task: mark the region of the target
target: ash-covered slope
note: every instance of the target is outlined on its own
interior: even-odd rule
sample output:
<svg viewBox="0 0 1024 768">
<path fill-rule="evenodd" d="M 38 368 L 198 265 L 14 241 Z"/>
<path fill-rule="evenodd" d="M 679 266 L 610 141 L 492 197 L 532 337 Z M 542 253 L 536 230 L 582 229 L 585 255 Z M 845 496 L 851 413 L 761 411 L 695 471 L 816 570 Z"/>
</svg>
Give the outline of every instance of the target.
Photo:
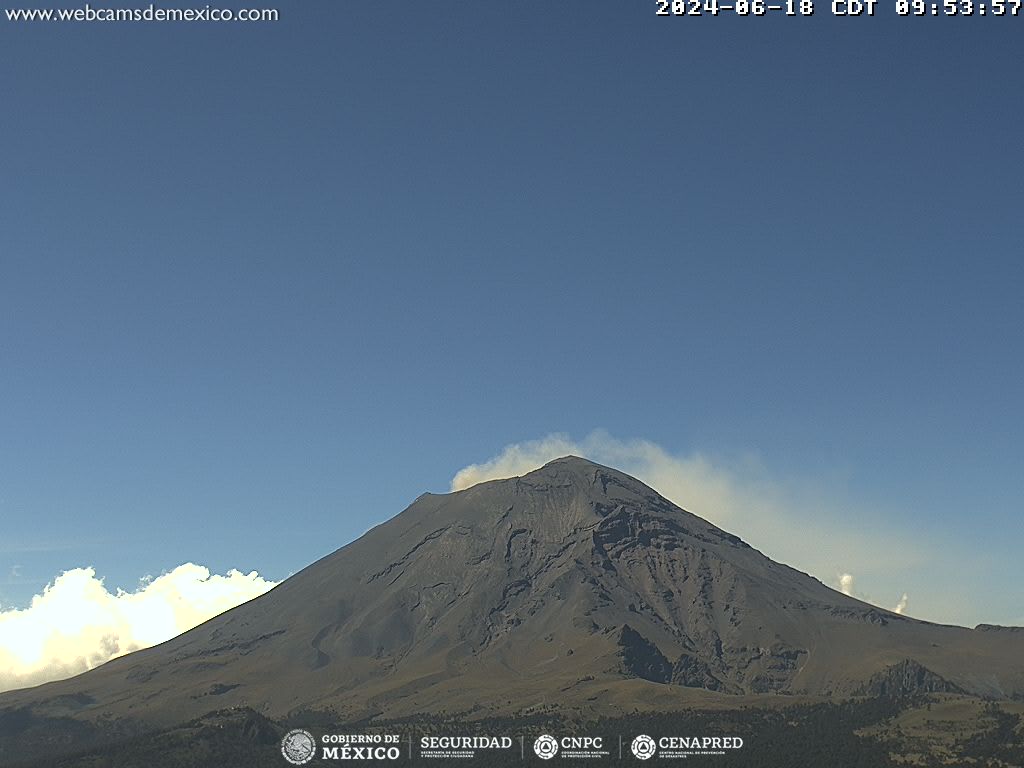
<svg viewBox="0 0 1024 768">
<path fill-rule="evenodd" d="M 273 717 L 305 708 L 333 708 L 341 718 L 447 713 L 519 712 L 550 703 L 610 714 L 657 701 L 662 706 L 715 695 L 772 693 L 834 695 L 950 690 L 1002 697 L 1024 693 L 1024 635 L 988 627 L 984 631 L 927 624 L 878 609 L 830 589 L 808 575 L 772 561 L 740 539 L 679 508 L 633 477 L 569 456 L 519 478 L 487 482 L 458 493 L 422 496 L 401 514 L 287 580 L 274 590 L 165 644 L 114 661 L 74 679 L 0 696 L 0 711 L 26 705 L 36 714 L 125 718 L 149 724 L 173 724 L 215 709 L 246 705 Z"/>
</svg>

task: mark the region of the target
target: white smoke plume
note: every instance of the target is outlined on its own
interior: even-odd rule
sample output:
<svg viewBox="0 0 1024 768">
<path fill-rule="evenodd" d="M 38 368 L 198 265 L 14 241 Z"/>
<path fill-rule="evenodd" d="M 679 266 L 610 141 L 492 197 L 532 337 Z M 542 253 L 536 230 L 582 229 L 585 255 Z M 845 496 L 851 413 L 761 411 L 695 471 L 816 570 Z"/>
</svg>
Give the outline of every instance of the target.
<svg viewBox="0 0 1024 768">
<path fill-rule="evenodd" d="M 481 464 L 472 464 L 458 471 L 451 481 L 451 491 L 458 491 L 489 480 L 520 476 L 540 467 L 550 461 L 571 454 L 582 455 L 582 446 L 566 436 L 556 434 L 537 440 L 506 446 L 502 453 L 488 461 Z"/>
<path fill-rule="evenodd" d="M 840 591 L 846 595 L 856 597 L 870 601 L 865 597 L 854 593 L 854 576 L 849 573 L 842 573 L 838 579 Z M 909 600 L 908 594 L 905 591 L 895 607 L 890 610 L 897 614 L 903 614 L 907 607 Z"/>
<path fill-rule="evenodd" d="M 507 446 L 500 454 L 485 462 L 467 466 L 454 474 L 450 489 L 455 492 L 485 481 L 522 475 L 566 454 L 580 456 L 621 470 L 643 481 L 679 506 L 741 537 L 773 558 L 814 574 L 833 574 L 837 562 L 857 564 L 858 573 L 865 572 L 873 583 L 894 578 L 893 564 L 906 568 L 924 559 L 923 549 L 891 527 L 883 516 L 835 502 L 830 497 L 772 477 L 755 458 L 727 463 L 696 453 L 679 457 L 648 440 L 620 440 L 603 431 L 595 431 L 579 442 L 562 433 Z M 838 576 L 839 591 L 872 603 L 868 596 L 854 593 L 854 576 L 844 572 Z M 907 606 L 901 599 L 897 613 Z"/>
<path fill-rule="evenodd" d="M 892 609 L 894 613 L 899 614 L 903 614 L 908 604 L 908 597 L 907 593 L 904 593 L 899 601 L 896 606 Z"/>
<path fill-rule="evenodd" d="M 145 578 L 135 592 L 108 590 L 93 568 L 77 568 L 64 572 L 35 597 L 27 608 L 0 611 L 0 691 L 31 686 L 81 673 L 120 655 L 163 642 L 237 605 L 263 594 L 276 585 L 254 571 L 247 574 L 232 569 L 225 575 L 212 574 L 205 566 L 186 563 L 154 579 Z"/>
<path fill-rule="evenodd" d="M 718 525 L 724 525 L 736 510 L 745 506 L 747 494 L 739 490 L 738 484 L 730 471 L 715 466 L 700 454 L 683 457 L 672 456 L 656 443 L 644 440 L 621 441 L 602 431 L 595 431 L 578 443 L 563 435 L 551 435 L 542 439 L 508 446 L 496 457 L 484 463 L 470 465 L 456 473 L 451 483 L 451 491 L 461 490 L 487 480 L 518 476 L 538 468 L 552 460 L 567 455 L 577 455 L 621 470 L 638 478 L 681 506 Z M 753 477 L 748 477 L 748 490 L 767 495 L 768 489 L 757 488 Z M 752 475 L 756 473 L 756 467 L 749 466 Z"/>
<path fill-rule="evenodd" d="M 852 574 L 848 573 L 844 573 L 839 577 L 840 590 L 844 595 L 851 596 L 853 595 L 853 590 L 854 578 Z"/>
</svg>

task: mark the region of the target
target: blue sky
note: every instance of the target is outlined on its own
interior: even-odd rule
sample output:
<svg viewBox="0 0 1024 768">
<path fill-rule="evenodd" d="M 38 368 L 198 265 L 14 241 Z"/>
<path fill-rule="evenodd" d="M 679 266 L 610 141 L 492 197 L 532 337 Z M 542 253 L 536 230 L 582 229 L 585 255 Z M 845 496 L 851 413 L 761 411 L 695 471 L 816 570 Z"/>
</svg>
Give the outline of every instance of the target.
<svg viewBox="0 0 1024 768">
<path fill-rule="evenodd" d="M 220 574 L 234 567 L 279 579 L 351 540 L 425 491 L 445 491 L 458 469 L 496 456 L 507 445 L 561 433 L 581 441 L 595 429 L 656 444 L 675 457 L 702 456 L 734 473 L 752 460 L 782 498 L 829 506 L 828 520 L 861 519 L 863 536 L 912 538 L 929 556 L 868 575 L 868 594 L 881 600 L 908 588 L 929 619 L 1024 622 L 1021 582 L 1022 288 L 1024 284 L 1019 18 L 897 18 L 888 6 L 874 19 L 796 18 L 657 19 L 653 3 L 283 2 L 281 23 L 264 25 L 2 25 L 0 102 L 0 605 L 21 606 L 65 569 L 92 566 L 115 587 L 195 561 Z"/>
</svg>

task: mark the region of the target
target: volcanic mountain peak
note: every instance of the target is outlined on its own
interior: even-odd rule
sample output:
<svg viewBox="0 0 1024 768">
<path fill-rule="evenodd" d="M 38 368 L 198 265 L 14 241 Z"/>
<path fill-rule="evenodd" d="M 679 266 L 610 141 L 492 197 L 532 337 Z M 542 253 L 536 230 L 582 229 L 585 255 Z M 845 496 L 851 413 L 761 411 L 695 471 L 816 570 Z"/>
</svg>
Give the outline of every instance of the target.
<svg viewBox="0 0 1024 768">
<path fill-rule="evenodd" d="M 525 526 L 559 538 L 606 523 L 602 528 L 607 532 L 628 518 L 632 523 L 619 529 L 623 535 L 641 535 L 641 518 L 648 523 L 658 519 L 668 524 L 678 533 L 687 533 L 709 541 L 724 541 L 734 545 L 746 546 L 739 538 L 719 529 L 703 519 L 680 508 L 637 479 L 620 471 L 577 456 L 569 455 L 551 461 L 539 468 L 521 476 L 483 482 L 456 493 L 434 498 L 442 501 L 441 508 L 450 511 L 456 508 L 480 523 L 479 514 L 486 517 L 488 509 L 498 509 L 502 518 L 519 519 Z M 416 503 L 402 515 L 418 511 Z"/>
<path fill-rule="evenodd" d="M 577 456 L 569 455 L 552 460 L 541 467 L 511 480 L 521 487 L 529 488 L 533 493 L 546 493 L 562 488 L 571 488 L 583 495 L 603 500 L 621 497 L 635 500 L 660 498 L 655 491 L 635 478 L 620 471 Z"/>
<path fill-rule="evenodd" d="M 539 493 L 559 489 L 572 488 L 581 493 L 592 495 L 600 495 L 604 493 L 608 483 L 621 487 L 639 495 L 647 495 L 653 493 L 651 489 L 636 479 L 620 471 L 574 455 L 567 455 L 552 460 L 540 467 L 522 475 L 484 481 L 449 495 L 479 492 L 490 492 L 504 484 L 512 484 Z"/>
<path fill-rule="evenodd" d="M 617 470 L 574 455 L 567 455 L 550 461 L 539 468 L 518 477 L 520 482 L 541 490 L 545 488 L 560 487 L 574 484 L 583 491 L 590 491 L 599 485 L 603 489 L 605 483 L 610 481 L 637 492 L 651 491 L 636 479 Z"/>
<path fill-rule="evenodd" d="M 562 499 L 571 496 L 601 500 L 610 495 L 623 495 L 633 498 L 641 498 L 655 494 L 652 490 L 630 476 L 613 469 L 576 456 L 566 456 L 552 460 L 539 468 L 519 476 L 482 482 L 451 495 L 493 496 L 511 492 L 523 496 L 547 496 L 554 495 Z"/>
<path fill-rule="evenodd" d="M 658 698 L 664 706 L 688 696 L 777 693 L 843 695 L 868 690 L 959 690 L 1001 697 L 1024 693 L 1024 633 L 932 626 L 866 604 L 824 586 L 814 578 L 771 560 L 733 535 L 685 511 L 626 473 L 569 455 L 519 477 L 485 482 L 455 493 L 422 496 L 400 514 L 300 572 L 270 592 L 163 645 L 118 659 L 79 678 L 16 694 L 0 704 L 63 712 L 67 701 L 87 701 L 86 717 L 122 716 L 167 723 L 227 706 L 250 706 L 275 717 L 303 707 L 331 707 L 342 717 L 398 716 L 436 712 L 519 712 L 545 699 L 619 712 Z"/>
</svg>

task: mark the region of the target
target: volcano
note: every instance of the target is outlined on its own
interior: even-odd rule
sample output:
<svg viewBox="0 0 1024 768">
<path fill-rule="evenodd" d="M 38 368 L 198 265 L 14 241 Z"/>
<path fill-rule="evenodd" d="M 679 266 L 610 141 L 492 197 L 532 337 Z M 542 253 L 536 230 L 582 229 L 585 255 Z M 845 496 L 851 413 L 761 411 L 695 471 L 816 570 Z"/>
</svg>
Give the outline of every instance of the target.
<svg viewBox="0 0 1024 768">
<path fill-rule="evenodd" d="M 579 458 L 566 456 L 522 477 L 486 482 L 453 494 L 424 494 L 400 514 L 286 580 L 275 589 L 161 645 L 127 655 L 75 678 L 0 695 L 0 711 L 94 723 L 131 722 L 157 729 L 216 711 L 245 706 L 273 719 L 306 710 L 328 710 L 343 723 L 435 713 L 465 717 L 524 713 L 551 706 L 596 715 L 713 703 L 719 707 L 756 697 L 836 697 L 948 692 L 1004 699 L 1024 695 L 1024 630 L 983 625 L 973 629 L 927 623 L 881 609 L 835 591 L 805 573 L 773 561 L 738 538 L 685 511 L 629 475 Z"/>
</svg>

